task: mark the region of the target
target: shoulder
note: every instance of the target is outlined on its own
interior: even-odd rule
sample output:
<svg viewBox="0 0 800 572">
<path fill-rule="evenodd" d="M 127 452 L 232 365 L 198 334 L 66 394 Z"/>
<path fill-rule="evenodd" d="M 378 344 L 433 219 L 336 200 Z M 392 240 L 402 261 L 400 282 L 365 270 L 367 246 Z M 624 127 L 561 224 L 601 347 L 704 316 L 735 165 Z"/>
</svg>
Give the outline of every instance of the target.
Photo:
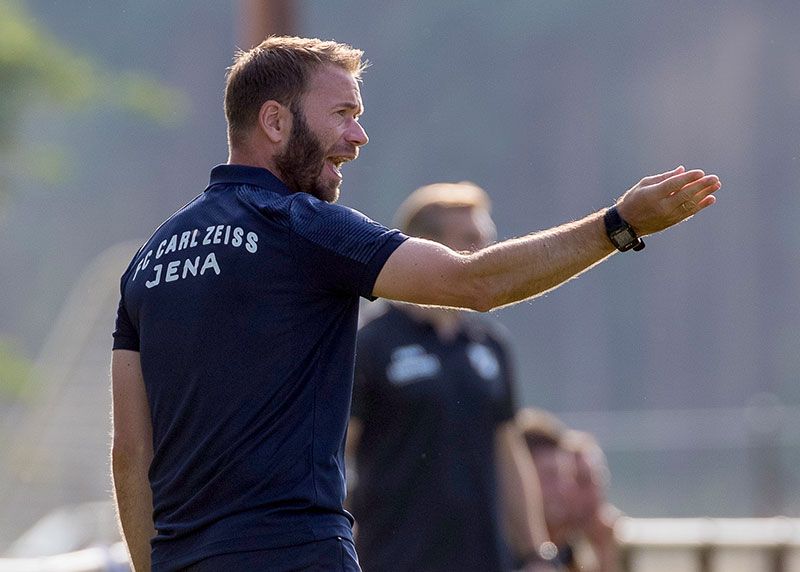
<svg viewBox="0 0 800 572">
<path fill-rule="evenodd" d="M 155 247 L 165 234 L 168 236 L 171 228 L 195 205 L 197 204 L 204 195 L 201 193 L 173 213 L 154 229 L 146 241 L 140 246 L 131 259 L 130 262 L 122 276 L 121 283 L 123 287 L 129 280 L 132 274 L 135 274 L 136 268 L 147 255 L 148 251 Z"/>
<path fill-rule="evenodd" d="M 346 206 L 323 201 L 307 193 L 296 193 L 290 197 L 290 212 L 293 218 L 293 224 L 298 228 L 317 226 L 321 223 L 330 224 L 337 221 L 353 224 L 364 224 L 381 226 L 362 213 L 352 208 Z"/>
<path fill-rule="evenodd" d="M 388 246 L 399 244 L 399 241 L 390 242 L 394 235 L 403 236 L 398 231 L 389 229 L 356 210 L 345 206 L 327 203 L 305 193 L 298 193 L 291 201 L 291 226 L 293 234 L 308 243 L 359 263 L 375 262 L 375 276 L 386 260 L 375 258 L 376 253 L 381 252 Z"/>
</svg>

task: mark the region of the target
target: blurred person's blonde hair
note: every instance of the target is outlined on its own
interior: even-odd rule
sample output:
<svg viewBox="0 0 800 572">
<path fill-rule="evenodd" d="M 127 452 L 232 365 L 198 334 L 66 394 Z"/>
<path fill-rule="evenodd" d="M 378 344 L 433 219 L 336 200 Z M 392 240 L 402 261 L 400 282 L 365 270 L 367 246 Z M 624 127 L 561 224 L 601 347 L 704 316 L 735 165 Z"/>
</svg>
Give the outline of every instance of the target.
<svg viewBox="0 0 800 572">
<path fill-rule="evenodd" d="M 564 437 L 568 430 L 567 426 L 552 413 L 541 409 L 528 407 L 518 411 L 515 420 L 526 443 L 531 450 L 541 447 L 561 448 Z"/>
<path fill-rule="evenodd" d="M 265 101 L 274 100 L 288 107 L 296 114 L 299 110 L 299 99 L 305 91 L 311 74 L 322 66 L 333 65 L 340 67 L 359 79 L 368 62 L 362 61 L 363 51 L 346 44 L 312 38 L 281 36 L 270 36 L 259 45 L 247 51 L 240 50 L 235 54 L 233 65 L 227 69 L 224 104 L 228 130 L 228 144 L 235 145 L 241 143 L 249 131 L 255 124 L 261 107 Z"/>
<path fill-rule="evenodd" d="M 441 214 L 444 210 L 456 208 L 484 209 L 488 215 L 491 211 L 491 201 L 488 195 L 481 187 L 469 181 L 464 181 L 456 183 L 437 183 L 424 186 L 419 188 L 408 196 L 400 206 L 395 214 L 394 225 L 408 235 L 425 238 L 437 238 L 441 231 Z"/>
</svg>

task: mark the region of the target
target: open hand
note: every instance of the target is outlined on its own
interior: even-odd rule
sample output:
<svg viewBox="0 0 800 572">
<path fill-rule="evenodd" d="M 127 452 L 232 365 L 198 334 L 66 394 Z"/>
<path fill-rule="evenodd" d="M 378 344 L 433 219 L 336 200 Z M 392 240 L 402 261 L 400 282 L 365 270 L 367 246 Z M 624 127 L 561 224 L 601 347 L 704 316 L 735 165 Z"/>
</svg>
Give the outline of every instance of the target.
<svg viewBox="0 0 800 572">
<path fill-rule="evenodd" d="M 621 197 L 617 203 L 617 208 L 621 217 L 631 225 L 639 236 L 652 234 L 674 225 L 694 215 L 703 209 L 715 203 L 716 199 L 713 194 L 722 187 L 717 175 L 706 175 L 701 169 L 686 171 L 682 165 L 673 170 L 644 178 Z"/>
</svg>

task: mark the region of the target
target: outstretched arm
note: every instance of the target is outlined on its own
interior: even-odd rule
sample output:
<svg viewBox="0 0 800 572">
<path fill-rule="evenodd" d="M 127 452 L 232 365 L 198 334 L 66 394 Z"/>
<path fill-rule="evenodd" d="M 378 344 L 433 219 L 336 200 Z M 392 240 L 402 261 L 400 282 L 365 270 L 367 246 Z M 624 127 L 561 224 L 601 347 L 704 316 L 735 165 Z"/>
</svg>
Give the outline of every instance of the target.
<svg viewBox="0 0 800 572">
<path fill-rule="evenodd" d="M 148 478 L 148 472 L 153 455 L 151 418 L 143 380 L 139 352 L 125 350 L 114 350 L 112 356 L 112 415 L 113 431 L 112 454 L 112 469 L 115 498 L 120 526 L 133 564 L 133 569 L 137 571 L 149 571 L 151 566 L 151 554 L 150 541 L 155 533 L 152 514 L 153 510 L 152 495 Z"/>
<path fill-rule="evenodd" d="M 606 234 L 601 211 L 577 221 L 522 237 L 501 242 L 471 254 L 459 254 L 440 244 L 422 239 L 410 238 L 390 256 L 378 277 L 372 293 L 377 296 L 420 304 L 450 306 L 485 311 L 533 297 L 548 291 L 588 269 L 615 251 Z M 681 222 L 715 202 L 714 194 L 721 186 L 719 179 L 700 170 L 685 171 L 680 167 L 672 171 L 644 178 L 620 198 L 616 205 L 619 213 L 641 236 L 655 233 Z"/>
</svg>

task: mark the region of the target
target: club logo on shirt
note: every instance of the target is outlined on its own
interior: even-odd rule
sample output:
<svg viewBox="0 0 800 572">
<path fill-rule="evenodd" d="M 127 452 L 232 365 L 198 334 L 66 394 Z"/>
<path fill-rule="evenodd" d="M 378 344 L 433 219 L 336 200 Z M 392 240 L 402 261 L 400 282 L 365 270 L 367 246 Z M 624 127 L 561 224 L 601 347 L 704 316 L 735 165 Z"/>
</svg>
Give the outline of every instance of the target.
<svg viewBox="0 0 800 572">
<path fill-rule="evenodd" d="M 387 378 L 393 385 L 404 385 L 437 375 L 441 370 L 441 362 L 437 356 L 429 353 L 418 343 L 397 348 L 392 352 L 391 359 L 386 371 Z"/>
<path fill-rule="evenodd" d="M 494 353 L 489 348 L 484 345 L 476 343 L 471 343 L 467 350 L 468 359 L 474 370 L 483 378 L 487 380 L 492 380 L 497 378 L 500 373 L 500 365 Z"/>
<path fill-rule="evenodd" d="M 201 257 L 200 255 L 154 264 L 151 271 L 147 270 L 152 259 L 157 260 L 172 253 L 192 249 L 199 246 L 227 245 L 234 248 L 244 247 L 247 252 L 254 254 L 258 249 L 258 235 L 254 232 L 229 225 L 221 224 L 207 227 L 204 231 L 196 228 L 173 234 L 169 239 L 162 240 L 157 248 L 149 250 L 138 260 L 131 281 L 135 281 L 141 271 L 150 274 L 150 279 L 144 283 L 148 289 L 160 284 L 203 275 L 208 271 L 218 275 L 222 274 L 214 249 Z"/>
</svg>

